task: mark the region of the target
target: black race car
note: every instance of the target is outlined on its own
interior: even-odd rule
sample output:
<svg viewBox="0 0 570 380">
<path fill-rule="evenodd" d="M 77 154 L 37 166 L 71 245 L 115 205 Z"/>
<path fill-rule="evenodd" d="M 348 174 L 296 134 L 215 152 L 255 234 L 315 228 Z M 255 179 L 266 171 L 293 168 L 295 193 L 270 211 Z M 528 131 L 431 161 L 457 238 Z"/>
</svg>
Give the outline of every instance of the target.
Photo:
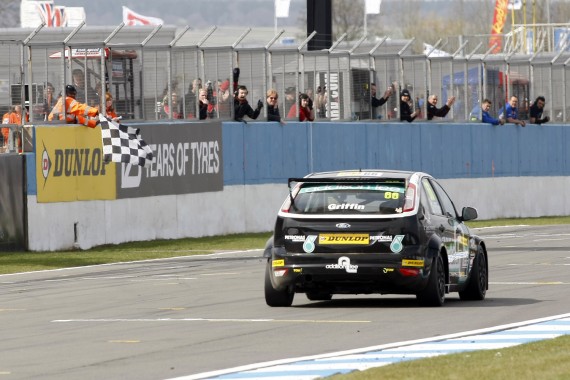
<svg viewBox="0 0 570 380">
<path fill-rule="evenodd" d="M 459 216 L 451 199 L 437 181 L 427 173 L 383 170 L 356 170 L 314 173 L 302 178 L 289 178 L 289 194 L 278 213 L 274 233 L 265 246 L 264 257 L 268 257 L 265 278 L 265 299 L 268 306 L 291 306 L 295 293 L 305 293 L 309 300 L 330 300 L 333 294 L 415 294 L 420 304 L 427 306 L 443 306 L 446 292 L 458 292 L 461 300 L 484 300 L 488 286 L 488 257 L 484 241 L 470 231 L 463 222 L 477 218 L 477 210 L 471 207 L 464 207 Z"/>
</svg>

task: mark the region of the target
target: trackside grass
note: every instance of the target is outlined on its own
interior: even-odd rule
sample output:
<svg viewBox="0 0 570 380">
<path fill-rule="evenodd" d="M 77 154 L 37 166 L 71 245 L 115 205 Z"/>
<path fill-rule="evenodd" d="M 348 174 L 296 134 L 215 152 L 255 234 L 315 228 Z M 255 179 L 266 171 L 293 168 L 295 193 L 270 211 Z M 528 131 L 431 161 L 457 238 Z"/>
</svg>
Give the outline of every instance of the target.
<svg viewBox="0 0 570 380">
<path fill-rule="evenodd" d="M 262 249 L 272 232 L 241 234 L 198 238 L 190 238 L 175 240 L 159 240 L 127 243 L 116 245 L 105 245 L 82 251 L 35 252 L 0 252 L 0 274 L 5 274 L 73 267 L 101 264 L 185 256 L 210 253 L 227 250 Z M 509 225 L 535 225 L 570 224 L 570 216 L 554 217 L 473 221 L 467 222 L 468 226 L 473 228 Z"/>
<path fill-rule="evenodd" d="M 199 238 L 191 238 L 175 240 L 160 240 L 126 243 L 118 245 L 105 245 L 82 251 L 34 252 L 0 252 L 0 274 L 19 273 L 24 272 L 93 265 L 111 263 L 186 256 L 234 250 L 263 249 L 271 233 L 242 234 Z"/>
<path fill-rule="evenodd" d="M 570 379 L 570 336 L 566 335 L 555 339 L 539 341 L 503 349 L 475 351 L 446 355 L 433 358 L 415 360 L 374 368 L 361 372 L 354 372 L 344 375 L 337 375 L 325 378 L 329 380 L 367 380 L 390 379 L 406 380 L 410 379 L 433 380 L 481 380 L 485 379 L 522 380 Z"/>
</svg>

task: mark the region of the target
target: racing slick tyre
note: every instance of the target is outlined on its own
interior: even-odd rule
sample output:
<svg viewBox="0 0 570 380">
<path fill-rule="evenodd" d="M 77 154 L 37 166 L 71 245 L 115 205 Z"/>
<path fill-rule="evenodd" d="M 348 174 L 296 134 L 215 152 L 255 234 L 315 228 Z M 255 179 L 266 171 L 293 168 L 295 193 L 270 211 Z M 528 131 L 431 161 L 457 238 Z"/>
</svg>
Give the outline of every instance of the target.
<svg viewBox="0 0 570 380">
<path fill-rule="evenodd" d="M 445 299 L 445 273 L 443 259 L 439 253 L 435 259 L 433 260 L 427 286 L 423 291 L 417 294 L 417 298 L 421 306 L 443 306 Z"/>
<path fill-rule="evenodd" d="M 465 290 L 459 292 L 460 300 L 484 300 L 486 295 L 488 277 L 487 262 L 483 248 L 479 245 L 477 255 L 474 260 L 472 271 L 469 280 L 469 282 Z"/>
<path fill-rule="evenodd" d="M 324 292 L 306 292 L 306 295 L 309 300 L 314 301 L 328 301 L 332 299 L 332 294 Z"/>
<path fill-rule="evenodd" d="M 271 281 L 271 264 L 269 260 L 266 267 L 265 277 L 265 281 L 264 285 L 266 305 L 273 307 L 288 307 L 292 305 L 293 300 L 294 296 L 294 292 L 289 287 L 284 290 L 280 291 L 273 288 Z"/>
</svg>

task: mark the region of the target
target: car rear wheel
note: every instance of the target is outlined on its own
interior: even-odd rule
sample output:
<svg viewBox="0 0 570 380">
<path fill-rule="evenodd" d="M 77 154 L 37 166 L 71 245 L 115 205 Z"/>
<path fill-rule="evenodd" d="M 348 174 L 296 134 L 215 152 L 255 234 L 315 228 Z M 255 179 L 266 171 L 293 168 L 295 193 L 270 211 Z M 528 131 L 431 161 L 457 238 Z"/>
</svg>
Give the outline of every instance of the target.
<svg viewBox="0 0 570 380">
<path fill-rule="evenodd" d="M 289 287 L 284 290 L 275 290 L 271 282 L 271 263 L 269 259 L 266 267 L 264 288 L 266 304 L 272 307 L 288 307 L 292 305 L 293 300 L 294 296 L 294 292 Z"/>
<path fill-rule="evenodd" d="M 327 301 L 332 299 L 332 294 L 324 292 L 306 292 L 306 295 L 309 300 L 314 301 Z"/>
<path fill-rule="evenodd" d="M 464 291 L 460 291 L 459 294 L 461 300 L 484 300 L 486 295 L 488 276 L 487 263 L 483 248 L 479 245 L 477 255 L 474 260 L 472 271 L 469 280 L 468 284 Z"/>
<path fill-rule="evenodd" d="M 423 291 L 417 294 L 417 298 L 421 306 L 443 306 L 445 299 L 445 273 L 443 260 L 440 254 L 433 260 L 433 261 L 427 286 Z"/>
</svg>

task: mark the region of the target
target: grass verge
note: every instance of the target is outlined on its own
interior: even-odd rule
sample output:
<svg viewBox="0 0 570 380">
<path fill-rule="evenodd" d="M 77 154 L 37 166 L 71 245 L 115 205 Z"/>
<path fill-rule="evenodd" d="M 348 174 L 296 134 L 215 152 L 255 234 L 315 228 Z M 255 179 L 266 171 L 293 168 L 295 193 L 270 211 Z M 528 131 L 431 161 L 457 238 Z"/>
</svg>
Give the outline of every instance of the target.
<svg viewBox="0 0 570 380">
<path fill-rule="evenodd" d="M 532 379 L 570 379 L 570 336 L 566 335 L 554 339 L 544 340 L 503 349 L 475 351 L 447 355 L 426 359 L 421 359 L 398 363 L 370 369 L 365 371 L 327 377 L 327 380 L 366 380 L 389 379 L 456 380 L 454 379 L 469 380 L 494 379 L 509 380 Z"/>
</svg>

